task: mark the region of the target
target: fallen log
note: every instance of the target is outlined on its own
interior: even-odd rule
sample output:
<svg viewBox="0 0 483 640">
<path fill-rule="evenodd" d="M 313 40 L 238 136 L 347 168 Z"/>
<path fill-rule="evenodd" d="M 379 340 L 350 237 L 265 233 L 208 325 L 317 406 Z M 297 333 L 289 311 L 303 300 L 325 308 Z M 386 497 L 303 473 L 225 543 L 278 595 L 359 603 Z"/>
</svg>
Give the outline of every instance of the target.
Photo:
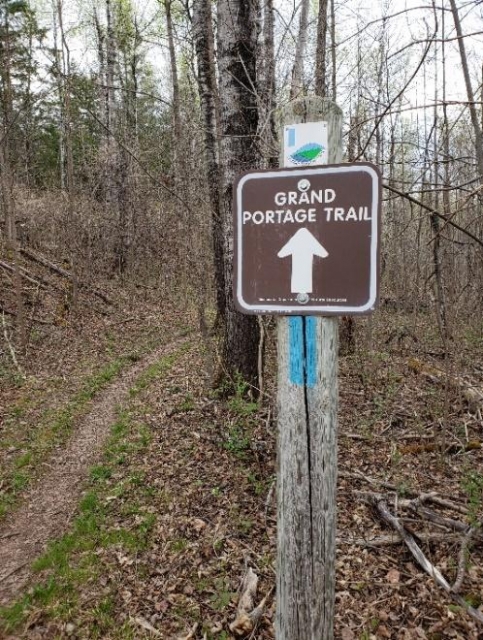
<svg viewBox="0 0 483 640">
<path fill-rule="evenodd" d="M 25 269 L 19 266 L 18 271 L 21 277 L 28 282 L 38 287 L 42 287 L 46 289 L 51 288 L 58 291 L 59 289 L 58 287 L 50 283 L 37 275 L 33 276 Z M 15 273 L 16 270 L 15 267 L 6 262 L 0 260 L 0 267 L 9 272 L 10 273 Z"/>
<path fill-rule="evenodd" d="M 49 269 L 53 272 L 73 282 L 74 277 L 73 274 L 59 266 L 51 262 L 44 257 L 29 250 L 24 248 L 20 248 L 20 253 L 27 258 Z M 77 280 L 77 285 L 81 288 L 91 293 L 103 301 L 106 305 L 114 306 L 114 302 L 100 290 L 93 286 L 83 281 Z"/>
<path fill-rule="evenodd" d="M 417 454 L 427 452 L 436 452 L 441 450 L 441 446 L 436 443 L 423 443 L 417 444 L 407 445 L 400 447 L 400 454 Z M 445 454 L 453 455 L 481 449 L 483 448 L 482 442 L 475 440 L 473 440 L 463 444 L 457 443 L 452 444 L 444 449 Z"/>
<path fill-rule="evenodd" d="M 354 539 L 346 538 L 337 538 L 337 545 L 353 545 L 370 549 L 370 548 L 387 547 L 404 544 L 404 541 L 396 534 L 390 534 L 388 535 L 383 535 L 370 538 L 358 538 Z M 461 536 L 457 534 L 449 534 L 446 532 L 433 532 L 417 532 L 416 537 L 422 542 L 428 543 L 435 542 L 453 542 L 461 540 Z"/>
<path fill-rule="evenodd" d="M 411 370 L 425 377 L 435 384 L 443 385 L 447 385 L 451 388 L 460 392 L 467 403 L 472 410 L 478 410 L 483 408 L 483 389 L 476 385 L 470 383 L 460 376 L 449 374 L 445 371 L 433 366 L 427 364 L 416 358 L 412 358 L 408 360 L 408 365 Z"/>
<path fill-rule="evenodd" d="M 34 317 L 30 320 L 34 322 L 34 323 L 48 326 L 52 326 L 54 323 L 39 319 L 38 319 Z M 16 313 L 10 310 L 5 308 L 0 305 L 0 312 L 13 317 L 17 317 Z"/>
</svg>

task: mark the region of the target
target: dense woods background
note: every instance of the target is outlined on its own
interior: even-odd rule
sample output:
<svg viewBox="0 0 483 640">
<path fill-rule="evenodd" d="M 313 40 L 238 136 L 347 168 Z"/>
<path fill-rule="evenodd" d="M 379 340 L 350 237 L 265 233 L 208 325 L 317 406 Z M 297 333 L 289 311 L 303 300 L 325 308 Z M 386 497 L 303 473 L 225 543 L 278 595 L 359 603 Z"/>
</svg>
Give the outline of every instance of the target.
<svg viewBox="0 0 483 640">
<path fill-rule="evenodd" d="M 232 183 L 238 172 L 278 165 L 280 115 L 290 102 L 309 95 L 336 102 L 343 109 L 345 161 L 373 161 L 384 175 L 380 307 L 370 318 L 340 318 L 336 603 L 335 637 L 343 640 L 480 638 L 483 621 L 483 468 L 482 463 L 483 359 L 483 1 L 471 0 L 0 0 L 0 634 L 6 637 L 219 640 L 235 637 L 275 638 L 276 457 L 277 411 L 274 318 L 242 316 L 232 306 Z"/>
<path fill-rule="evenodd" d="M 205 313 L 218 309 L 217 325 L 225 330 L 224 366 L 232 376 L 236 369 L 255 381 L 258 322 L 236 315 L 231 306 L 231 181 L 239 170 L 278 163 L 277 109 L 291 99 L 312 93 L 337 101 L 345 112 L 346 160 L 371 160 L 380 166 L 385 180 L 382 273 L 382 304 L 407 312 L 425 309 L 431 316 L 446 350 L 460 326 L 480 331 L 482 271 L 481 178 L 483 168 L 481 63 L 477 51 L 481 39 L 482 3 L 436 0 L 418 5 L 385 1 L 368 6 L 354 1 L 251 2 L 161 0 L 142 5 L 130 0 L 108 0 L 86 4 L 2 0 L 0 8 L 1 104 L 1 299 L 4 335 L 20 360 L 28 367 L 29 339 L 36 324 L 63 324 L 78 310 L 80 288 L 96 298 L 96 287 L 128 291 L 132 303 L 141 295 L 195 305 L 203 326 L 211 324 Z M 35 260 L 46 260 L 65 274 L 59 290 L 28 273 Z M 4 344 L 1 357 L 7 365 L 13 353 Z"/>
</svg>

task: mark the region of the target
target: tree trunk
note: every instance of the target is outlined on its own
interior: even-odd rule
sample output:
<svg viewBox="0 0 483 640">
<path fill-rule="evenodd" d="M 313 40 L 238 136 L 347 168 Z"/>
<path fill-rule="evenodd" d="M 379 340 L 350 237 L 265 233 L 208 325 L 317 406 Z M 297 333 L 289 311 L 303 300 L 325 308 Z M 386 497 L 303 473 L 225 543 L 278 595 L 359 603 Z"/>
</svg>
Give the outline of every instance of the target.
<svg viewBox="0 0 483 640">
<path fill-rule="evenodd" d="M 102 124 L 107 126 L 107 121 L 106 116 L 107 112 L 108 92 L 105 53 L 105 33 L 101 25 L 96 9 L 94 9 L 93 18 L 97 41 L 98 67 L 98 74 L 100 86 L 99 91 L 99 118 Z M 101 134 L 106 137 L 106 132 L 104 129 Z"/>
<path fill-rule="evenodd" d="M 173 174 L 176 186 L 179 187 L 182 178 L 180 166 L 180 158 L 177 149 L 182 135 L 182 131 L 179 84 L 176 57 L 176 52 L 174 44 L 174 37 L 172 15 L 171 11 L 172 7 L 172 0 L 164 0 L 164 4 L 166 17 L 166 23 L 172 86 L 172 102 L 173 124 L 173 132 L 174 132 L 172 149 L 173 165 Z"/>
<path fill-rule="evenodd" d="M 52 14 L 53 18 L 52 22 L 53 42 L 53 50 L 55 62 L 55 74 L 59 103 L 60 118 L 59 135 L 59 167 L 60 187 L 63 192 L 66 188 L 65 135 L 64 125 L 65 121 L 64 112 L 64 92 L 63 85 L 64 81 L 62 73 L 61 55 L 61 51 L 58 45 L 58 8 L 56 0 L 52 1 Z"/>
<path fill-rule="evenodd" d="M 238 173 L 257 167 L 259 160 L 256 138 L 258 123 L 255 71 L 256 67 L 256 44 L 258 7 L 256 0 L 220 0 L 218 4 L 218 57 L 220 84 L 222 143 L 221 147 L 223 171 L 221 200 L 223 225 L 226 299 L 226 319 L 222 361 L 225 375 L 235 383 L 238 376 L 257 387 L 257 363 L 259 331 L 256 317 L 239 314 L 234 308 L 233 287 L 233 242 L 232 197 L 234 179 Z"/>
<path fill-rule="evenodd" d="M 114 19 L 111 0 L 106 0 L 106 66 L 105 64 L 106 74 L 105 83 L 107 87 L 105 97 L 105 136 L 103 142 L 104 157 L 103 158 L 104 165 L 105 197 L 107 206 L 117 212 L 118 188 L 118 152 L 119 152 L 114 134 L 116 130 L 117 120 L 117 108 L 115 90 L 114 91 L 117 57 L 117 49 L 115 35 Z"/>
<path fill-rule="evenodd" d="M 310 4 L 310 0 L 302 0 L 298 37 L 296 43 L 295 57 L 292 72 L 292 77 L 290 93 L 290 99 L 292 100 L 298 97 L 301 97 L 304 91 L 304 63 L 304 58 L 306 49 L 308 26 L 308 20 Z"/>
<path fill-rule="evenodd" d="M 8 12 L 5 10 L 3 29 L 5 33 L 0 51 L 0 76 L 2 84 L 2 95 L 3 99 L 1 107 L 2 124 L 0 146 L 0 183 L 5 223 L 6 247 L 14 267 L 13 285 L 15 290 L 17 322 L 16 331 L 21 350 L 25 352 L 26 340 L 26 328 L 22 284 L 19 264 L 20 260 L 17 234 L 13 176 L 12 169 L 12 144 L 11 139 L 13 119 L 13 94 L 11 70 L 12 66 L 12 54 L 9 27 Z"/>
<path fill-rule="evenodd" d="M 77 257 L 75 253 L 76 232 L 75 227 L 74 202 L 74 175 L 71 108 L 70 99 L 70 54 L 65 36 L 65 32 L 63 22 L 63 12 L 62 1 L 58 0 L 57 7 L 61 40 L 62 60 L 62 73 L 63 107 L 62 111 L 63 117 L 62 128 L 65 133 L 66 173 L 66 183 L 68 207 L 67 224 L 67 237 L 69 258 L 72 275 L 72 286 L 68 296 L 72 309 L 76 309 L 78 302 L 78 289 L 76 273 L 76 265 Z"/>
<path fill-rule="evenodd" d="M 317 31 L 317 42 L 315 64 L 315 95 L 325 98 L 327 94 L 326 67 L 327 37 L 327 22 L 328 0 L 319 0 L 319 5 Z"/>
<path fill-rule="evenodd" d="M 114 19 L 111 0 L 106 0 L 106 17 L 107 27 L 106 50 L 106 87 L 107 85 L 105 112 L 105 121 L 108 139 L 111 140 L 113 136 L 114 127 L 116 116 L 116 99 L 114 87 L 114 83 L 117 60 L 117 49 L 115 35 Z"/>
<path fill-rule="evenodd" d="M 336 102 L 337 96 L 337 65 L 336 67 L 337 59 L 336 32 L 335 9 L 335 0 L 331 0 L 331 6 L 330 4 L 331 12 L 331 53 L 332 75 L 332 95 L 331 97 L 334 102 Z"/>
<path fill-rule="evenodd" d="M 25 182 L 28 189 L 31 187 L 31 179 L 33 155 L 32 149 L 34 109 L 34 97 L 32 91 L 34 60 L 34 45 L 32 28 L 29 24 L 28 35 L 28 43 L 27 47 L 28 55 L 28 67 L 26 71 L 26 77 L 25 81 L 26 91 L 26 95 L 24 104 L 25 118 L 24 144 L 25 150 L 24 156 Z"/>
<path fill-rule="evenodd" d="M 225 288 L 223 232 L 220 203 L 220 197 L 221 179 L 218 155 L 219 145 L 219 135 L 218 131 L 219 117 L 216 97 L 218 93 L 214 60 L 213 26 L 211 8 L 211 0 L 196 0 L 193 9 L 193 32 L 195 43 L 198 67 L 198 73 L 197 77 L 204 128 L 205 160 L 212 218 L 212 239 L 214 255 L 215 286 L 216 290 L 217 312 L 220 321 L 224 323 L 226 307 L 226 295 Z"/>
<path fill-rule="evenodd" d="M 264 165 L 268 167 L 278 167 L 278 148 L 275 118 L 275 63 L 274 40 L 274 11 L 273 0 L 265 0 L 263 10 L 263 50 L 260 62 L 260 79 L 258 84 L 260 105 L 260 118 L 259 127 L 260 137 L 263 142 L 263 155 Z"/>
<path fill-rule="evenodd" d="M 463 71 L 471 120 L 474 132 L 475 139 L 474 141 L 480 179 L 483 180 L 483 135 L 476 108 L 474 94 L 471 82 L 467 57 L 458 9 L 455 0 L 450 0 L 450 4 L 456 32 L 458 39 L 458 43 L 460 54 L 461 63 Z"/>
</svg>

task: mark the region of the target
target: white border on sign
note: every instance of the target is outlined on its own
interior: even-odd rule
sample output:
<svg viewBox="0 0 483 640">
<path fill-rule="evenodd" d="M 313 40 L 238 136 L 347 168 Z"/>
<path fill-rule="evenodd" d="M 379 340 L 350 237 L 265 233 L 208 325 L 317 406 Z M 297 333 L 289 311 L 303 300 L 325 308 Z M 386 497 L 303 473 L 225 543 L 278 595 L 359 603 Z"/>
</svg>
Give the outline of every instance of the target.
<svg viewBox="0 0 483 640">
<path fill-rule="evenodd" d="M 249 311 L 262 314 L 275 312 L 291 314 L 313 312 L 333 314 L 362 313 L 369 310 L 374 306 L 377 296 L 377 266 L 379 235 L 378 230 L 378 210 L 379 202 L 378 173 L 370 166 L 356 163 L 346 166 L 341 165 L 336 167 L 322 166 L 297 170 L 279 170 L 275 172 L 260 172 L 247 174 L 238 181 L 236 198 L 237 206 L 237 301 L 240 306 Z M 306 176 L 310 175 L 338 173 L 350 173 L 353 172 L 366 172 L 372 177 L 372 212 L 370 266 L 370 293 L 368 302 L 357 307 L 340 306 L 301 305 L 297 307 L 292 305 L 262 304 L 250 305 L 244 301 L 242 295 L 243 230 L 242 217 L 242 189 L 246 182 L 259 178 Z"/>
</svg>

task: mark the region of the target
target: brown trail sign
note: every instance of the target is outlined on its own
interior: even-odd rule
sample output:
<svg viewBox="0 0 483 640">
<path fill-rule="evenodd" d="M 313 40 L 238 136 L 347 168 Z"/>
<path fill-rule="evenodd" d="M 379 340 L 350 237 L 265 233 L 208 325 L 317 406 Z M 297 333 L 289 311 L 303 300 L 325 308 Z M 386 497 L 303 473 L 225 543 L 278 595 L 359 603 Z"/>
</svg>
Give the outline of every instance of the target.
<svg viewBox="0 0 483 640">
<path fill-rule="evenodd" d="M 251 172 L 239 177 L 234 190 L 235 256 L 235 299 L 238 309 L 244 313 L 315 315 L 344 315 L 370 312 L 377 303 L 378 285 L 379 223 L 381 195 L 380 174 L 376 167 L 367 163 L 315 166 Z"/>
<path fill-rule="evenodd" d="M 342 164 L 342 111 L 334 102 L 316 97 L 306 97 L 288 104 L 282 114 L 284 148 L 282 156 L 285 167 L 275 171 L 254 171 L 240 177 L 234 190 L 235 256 L 235 301 L 241 313 L 278 313 L 277 331 L 278 373 L 277 583 L 276 640 L 332 640 L 334 634 L 338 384 L 338 315 L 370 313 L 377 302 L 378 288 L 380 193 L 380 174 L 376 167 L 366 163 Z M 332 164 L 315 167 L 315 162 Z"/>
</svg>

